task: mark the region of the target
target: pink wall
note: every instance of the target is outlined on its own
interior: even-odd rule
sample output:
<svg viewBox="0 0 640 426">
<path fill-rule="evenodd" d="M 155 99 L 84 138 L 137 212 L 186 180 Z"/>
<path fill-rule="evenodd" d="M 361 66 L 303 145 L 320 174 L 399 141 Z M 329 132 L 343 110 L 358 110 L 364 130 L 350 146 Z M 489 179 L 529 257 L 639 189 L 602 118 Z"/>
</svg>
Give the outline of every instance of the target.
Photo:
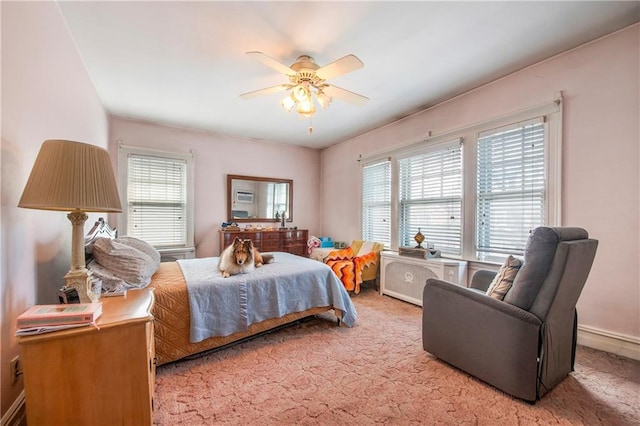
<svg viewBox="0 0 640 426">
<path fill-rule="evenodd" d="M 244 139 L 227 135 L 166 126 L 112 117 L 110 121 L 110 149 L 113 160 L 117 162 L 117 147 L 119 142 L 125 145 L 137 146 L 182 153 L 195 152 L 195 240 L 197 257 L 217 256 L 219 252 L 219 230 L 222 222 L 226 220 L 226 175 L 231 174 L 289 179 L 294 181 L 294 193 L 293 222 L 286 225 L 309 230 L 310 236 L 320 231 L 320 213 L 318 193 L 320 155 L 318 150 L 264 141 Z"/>
<path fill-rule="evenodd" d="M 86 142 L 106 147 L 108 126 L 107 115 L 88 76 L 56 3 L 52 2 L 2 2 L 2 139 L 1 143 L 2 177 L 1 223 L 2 227 L 0 305 L 2 330 L 1 341 L 1 411 L 3 416 L 22 390 L 22 383 L 11 385 L 8 368 L 9 362 L 18 352 L 14 331 L 15 317 L 34 303 L 56 303 L 58 290 L 63 284 L 63 277 L 70 268 L 70 250 L 71 226 L 64 213 L 21 209 L 16 207 L 36 156 L 43 141 L 47 139 L 68 139 Z M 90 216 L 89 222 L 93 222 L 96 217 Z"/>
<path fill-rule="evenodd" d="M 22 385 L 11 386 L 6 367 L 18 350 L 13 333 L 14 317 L 34 303 L 52 302 L 69 266 L 70 226 L 63 213 L 20 209 L 16 206 L 40 145 L 45 139 L 60 138 L 90 142 L 117 152 L 117 139 L 126 144 L 186 152 L 193 149 L 196 157 L 196 243 L 198 256 L 212 256 L 219 252 L 217 231 L 225 216 L 225 177 L 227 173 L 289 178 L 294 179 L 295 225 L 309 229 L 311 234 L 327 233 L 336 239 L 348 241 L 359 236 L 358 184 L 360 178 L 357 156 L 420 140 L 430 129 L 435 134 L 550 100 L 556 91 L 563 91 L 565 98 L 564 139 L 563 224 L 584 226 L 600 243 L 598 255 L 579 305 L 581 324 L 640 338 L 639 176 L 639 24 L 544 62 L 404 120 L 320 152 L 309 149 L 113 118 L 110 124 L 55 2 L 1 2 L 2 22 L 2 102 L 1 179 L 0 312 L 2 331 L 0 342 L 0 376 L 1 412 L 3 416 L 22 390 Z"/>
<path fill-rule="evenodd" d="M 422 140 L 429 130 L 437 134 L 483 121 L 552 100 L 556 92 L 562 91 L 564 99 L 563 146 L 562 225 L 583 226 L 600 244 L 593 268 L 578 305 L 580 324 L 638 339 L 640 334 L 639 216 L 639 163 L 640 25 L 636 24 L 623 30 L 528 68 L 403 120 L 326 149 L 322 153 L 322 188 L 338 187 L 342 182 L 352 182 L 340 192 L 322 192 L 323 231 L 334 238 L 348 241 L 359 236 L 359 205 L 357 201 L 360 176 L 357 160 L 359 154 L 366 156 L 389 148 Z"/>
</svg>

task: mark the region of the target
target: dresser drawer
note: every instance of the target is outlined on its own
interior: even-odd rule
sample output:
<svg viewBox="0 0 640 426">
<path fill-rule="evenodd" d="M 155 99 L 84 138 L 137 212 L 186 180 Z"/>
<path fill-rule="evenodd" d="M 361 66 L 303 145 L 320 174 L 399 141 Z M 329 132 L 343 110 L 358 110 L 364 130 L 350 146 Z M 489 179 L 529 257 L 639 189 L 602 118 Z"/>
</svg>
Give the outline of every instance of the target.
<svg viewBox="0 0 640 426">
<path fill-rule="evenodd" d="M 281 251 L 280 233 L 278 232 L 262 232 L 262 246 L 261 251 Z"/>
<path fill-rule="evenodd" d="M 285 240 L 292 242 L 300 243 L 301 242 L 305 242 L 306 244 L 306 239 L 307 231 L 305 230 L 292 230 L 290 231 L 285 231 Z"/>
<path fill-rule="evenodd" d="M 220 253 L 232 243 L 235 237 L 252 240 L 255 248 L 262 252 L 284 251 L 302 256 L 307 256 L 306 250 L 307 246 L 308 230 L 304 229 L 293 229 L 289 230 L 252 230 L 248 231 L 236 230 L 227 231 L 223 230 L 220 231 Z"/>
<path fill-rule="evenodd" d="M 280 238 L 280 233 L 278 232 L 262 232 L 262 238 L 263 242 L 275 242 L 279 244 Z"/>
<path fill-rule="evenodd" d="M 283 232 L 282 251 L 283 251 L 301 256 L 307 256 L 307 244 L 308 230 L 288 230 Z"/>
</svg>

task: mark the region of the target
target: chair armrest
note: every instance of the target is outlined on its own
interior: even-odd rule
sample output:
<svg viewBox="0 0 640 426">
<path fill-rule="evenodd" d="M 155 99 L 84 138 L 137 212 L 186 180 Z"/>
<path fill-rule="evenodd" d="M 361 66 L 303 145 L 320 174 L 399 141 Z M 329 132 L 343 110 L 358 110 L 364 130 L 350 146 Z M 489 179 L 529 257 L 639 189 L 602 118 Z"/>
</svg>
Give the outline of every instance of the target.
<svg viewBox="0 0 640 426">
<path fill-rule="evenodd" d="M 537 326 L 541 325 L 542 321 L 534 315 L 518 307 L 485 295 L 483 293 L 445 281 L 433 278 L 429 278 L 425 286 L 423 293 L 423 312 L 425 304 L 431 305 L 435 302 L 439 305 L 445 305 L 450 312 L 453 311 L 459 312 L 470 308 L 469 316 L 473 316 L 480 312 L 495 316 L 499 314 L 500 320 L 508 320 L 510 318 Z M 463 305 L 467 305 L 466 309 Z"/>
<path fill-rule="evenodd" d="M 486 292 L 491 282 L 497 273 L 496 271 L 486 270 L 478 270 L 473 276 L 469 287 Z"/>
</svg>

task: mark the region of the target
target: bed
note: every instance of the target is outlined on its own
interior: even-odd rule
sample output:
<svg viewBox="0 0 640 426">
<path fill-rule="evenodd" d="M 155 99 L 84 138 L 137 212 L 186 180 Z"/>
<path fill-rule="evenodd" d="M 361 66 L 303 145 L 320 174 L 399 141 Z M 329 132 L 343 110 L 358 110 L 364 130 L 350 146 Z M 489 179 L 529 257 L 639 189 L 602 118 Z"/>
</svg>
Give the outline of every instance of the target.
<svg viewBox="0 0 640 426">
<path fill-rule="evenodd" d="M 223 279 L 217 270 L 217 258 L 206 258 L 160 263 L 158 256 L 157 267 L 149 278 L 137 270 L 142 279 L 140 287 L 153 289 L 155 302 L 152 310 L 155 320 L 155 350 L 158 365 L 162 365 L 248 338 L 309 316 L 331 311 L 337 316 L 337 324 L 354 325 L 357 314 L 349 296 L 339 280 L 328 266 L 316 261 L 287 253 L 274 252 L 274 263 L 263 266 L 250 273 Z M 246 304 L 246 322 L 236 330 L 228 328 L 226 315 L 235 315 L 235 304 L 227 302 L 221 307 L 212 307 L 205 303 L 205 313 L 226 327 L 221 334 L 203 338 L 203 333 L 195 336 L 192 325 L 201 322 L 202 315 L 198 315 L 193 322 L 191 299 L 195 293 L 193 281 L 194 267 L 197 275 L 206 276 L 206 281 L 197 283 L 201 288 L 238 286 L 242 289 L 234 293 Z M 102 251 L 97 248 L 107 240 L 120 241 L 127 244 L 135 242 L 136 250 L 148 250 L 150 256 L 154 256 L 153 251 L 128 237 L 115 239 L 107 232 L 101 232 L 99 237 L 85 239 L 86 246 L 94 246 L 93 251 L 97 261 Z M 214 293 L 204 301 L 215 300 L 219 293 Z M 291 299 L 281 309 L 278 305 L 287 298 Z M 314 295 L 311 301 L 305 297 L 306 293 Z M 131 247 L 127 247 L 127 257 L 132 253 Z M 127 260 L 127 264 L 135 264 L 137 260 Z"/>
<path fill-rule="evenodd" d="M 183 272 L 178 262 L 163 262 L 153 277 L 150 286 L 154 289 L 155 301 L 153 311 L 155 319 L 155 337 L 157 361 L 159 365 L 175 361 L 205 351 L 223 346 L 295 321 L 305 317 L 333 310 L 339 323 L 345 314 L 344 306 L 340 309 L 334 307 L 334 303 L 329 303 L 308 307 L 300 311 L 294 310 L 283 315 L 273 317 L 250 323 L 245 331 L 239 331 L 227 335 L 210 337 L 197 342 L 191 342 L 191 316 L 187 286 Z M 274 252 L 275 263 L 264 266 L 247 275 L 261 273 L 265 275 L 280 262 L 289 256 L 297 258 L 310 268 L 327 267 L 327 287 L 332 285 L 334 280 L 340 283 L 329 268 L 319 262 L 286 253 Z M 225 280 L 239 280 L 245 278 L 241 276 L 234 276 Z M 213 263 L 217 262 L 217 258 L 199 259 Z M 355 315 L 352 305 L 346 309 L 353 309 L 346 314 Z M 349 297 L 341 283 L 338 287 Z"/>
</svg>

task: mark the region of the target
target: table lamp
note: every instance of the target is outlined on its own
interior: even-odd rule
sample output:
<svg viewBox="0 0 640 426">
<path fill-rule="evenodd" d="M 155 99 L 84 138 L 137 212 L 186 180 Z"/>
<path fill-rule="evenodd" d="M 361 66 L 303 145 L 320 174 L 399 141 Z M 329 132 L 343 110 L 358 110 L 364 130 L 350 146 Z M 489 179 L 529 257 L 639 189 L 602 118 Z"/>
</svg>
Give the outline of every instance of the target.
<svg viewBox="0 0 640 426">
<path fill-rule="evenodd" d="M 94 145 L 64 140 L 46 140 L 41 147 L 18 205 L 19 207 L 44 210 L 71 211 L 67 216 L 72 225 L 72 240 L 71 269 L 65 276 L 66 286 L 76 289 L 82 303 L 87 303 L 91 301 L 88 294 L 90 287 L 89 273 L 85 266 L 84 237 L 84 224 L 88 217 L 86 212 L 121 212 L 122 210 L 112 165 L 108 151 L 103 148 Z"/>
</svg>

